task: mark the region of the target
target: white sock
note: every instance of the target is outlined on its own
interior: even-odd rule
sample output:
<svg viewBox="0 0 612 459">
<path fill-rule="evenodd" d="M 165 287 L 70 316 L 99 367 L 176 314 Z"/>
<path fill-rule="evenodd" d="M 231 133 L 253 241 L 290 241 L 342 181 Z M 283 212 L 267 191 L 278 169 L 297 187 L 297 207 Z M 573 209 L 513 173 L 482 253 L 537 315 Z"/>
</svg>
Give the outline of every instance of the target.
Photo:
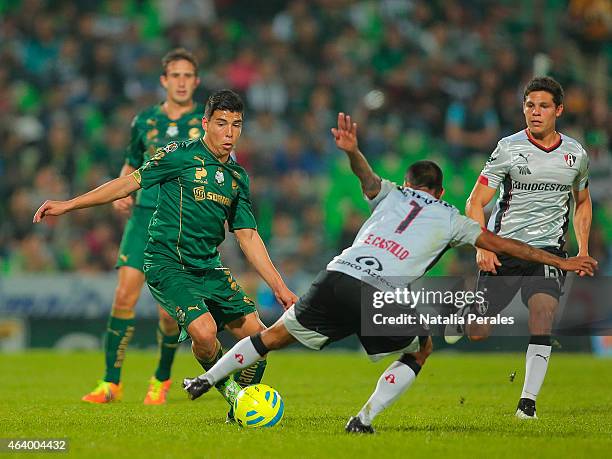
<svg viewBox="0 0 612 459">
<path fill-rule="evenodd" d="M 543 383 L 546 373 L 551 352 L 551 346 L 547 345 L 533 344 L 529 344 L 526 354 L 526 369 L 524 385 L 522 391 L 521 398 L 527 398 L 535 401 Z"/>
<path fill-rule="evenodd" d="M 231 374 L 239 370 L 246 368 L 250 366 L 262 357 L 257 351 L 253 345 L 250 337 L 246 337 L 240 341 L 226 353 L 223 356 L 210 370 L 206 372 L 204 377 L 211 383 L 214 384 Z"/>
<path fill-rule="evenodd" d="M 411 386 L 416 377 L 415 372 L 407 365 L 399 361 L 395 361 L 384 372 L 379 379 L 375 390 L 367 402 L 359 412 L 358 416 L 363 424 L 370 425 L 373 419 L 383 410 L 390 405 L 407 389 Z"/>
</svg>

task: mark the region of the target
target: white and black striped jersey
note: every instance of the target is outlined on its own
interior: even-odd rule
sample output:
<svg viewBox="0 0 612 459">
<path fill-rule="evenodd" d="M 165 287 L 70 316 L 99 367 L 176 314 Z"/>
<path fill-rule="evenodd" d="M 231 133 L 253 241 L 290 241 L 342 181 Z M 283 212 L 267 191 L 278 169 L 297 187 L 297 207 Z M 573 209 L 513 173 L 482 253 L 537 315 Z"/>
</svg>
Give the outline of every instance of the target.
<svg viewBox="0 0 612 459">
<path fill-rule="evenodd" d="M 339 271 L 378 287 L 405 287 L 407 279 L 413 280 L 423 275 L 440 257 L 448 248 L 463 244 L 473 245 L 482 231 L 480 225 L 473 220 L 464 216 L 453 206 L 443 201 L 435 199 L 432 195 L 406 187 L 400 187 L 387 180 L 383 180 L 379 194 L 372 200 L 367 199 L 374 212 L 362 226 L 351 247 L 347 248 L 327 265 L 328 271 Z"/>
<path fill-rule="evenodd" d="M 533 139 L 526 129 L 500 140 L 483 169 L 479 178 L 479 182 L 492 188 L 500 188 L 500 193 L 493 212 L 488 222 L 488 229 L 503 237 L 510 237 L 537 247 L 551 247 L 562 248 L 569 221 L 570 199 L 573 190 L 584 190 L 588 185 L 588 157 L 580 143 L 570 137 L 560 134 L 559 142 L 550 148 L 544 148 Z"/>
</svg>

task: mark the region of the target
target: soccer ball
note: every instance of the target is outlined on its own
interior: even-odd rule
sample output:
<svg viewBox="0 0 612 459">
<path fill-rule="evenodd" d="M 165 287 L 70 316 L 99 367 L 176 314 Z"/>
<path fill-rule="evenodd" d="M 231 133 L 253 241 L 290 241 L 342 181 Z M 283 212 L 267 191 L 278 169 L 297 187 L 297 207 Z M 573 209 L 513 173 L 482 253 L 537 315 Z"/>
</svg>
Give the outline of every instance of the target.
<svg viewBox="0 0 612 459">
<path fill-rule="evenodd" d="M 234 415 L 235 419 L 241 426 L 250 428 L 261 427 L 271 427 L 280 423 L 284 413 L 284 404 L 280 395 L 276 390 L 264 384 L 257 384 L 246 387 L 239 392 L 234 403 Z"/>
</svg>

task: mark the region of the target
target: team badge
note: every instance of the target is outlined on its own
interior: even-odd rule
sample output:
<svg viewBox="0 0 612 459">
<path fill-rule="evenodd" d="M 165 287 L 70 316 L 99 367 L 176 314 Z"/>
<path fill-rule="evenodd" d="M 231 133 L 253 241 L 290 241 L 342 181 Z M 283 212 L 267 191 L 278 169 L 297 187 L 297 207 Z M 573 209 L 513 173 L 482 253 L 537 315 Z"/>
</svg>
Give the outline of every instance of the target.
<svg viewBox="0 0 612 459">
<path fill-rule="evenodd" d="M 217 170 L 215 174 L 215 178 L 216 182 L 220 185 L 223 185 L 225 178 L 224 180 L 224 175 L 222 170 Z"/>
<path fill-rule="evenodd" d="M 576 156 L 570 153 L 566 154 L 565 153 L 564 158 L 566 163 L 569 167 L 573 167 L 576 161 Z"/>
<path fill-rule="evenodd" d="M 170 137 L 174 137 L 178 135 L 179 133 L 178 126 L 174 123 L 170 123 L 168 127 L 166 132 L 166 136 Z"/>
<path fill-rule="evenodd" d="M 188 133 L 189 138 L 192 139 L 196 139 L 200 137 L 200 129 L 196 128 L 191 128 Z"/>
</svg>

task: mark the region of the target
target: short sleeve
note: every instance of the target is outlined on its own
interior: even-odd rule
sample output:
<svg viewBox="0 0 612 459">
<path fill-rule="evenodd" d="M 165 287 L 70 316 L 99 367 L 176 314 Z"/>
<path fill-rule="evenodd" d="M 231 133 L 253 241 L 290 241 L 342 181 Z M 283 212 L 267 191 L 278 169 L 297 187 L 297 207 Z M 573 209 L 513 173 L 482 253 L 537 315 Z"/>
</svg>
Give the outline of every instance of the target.
<svg viewBox="0 0 612 459">
<path fill-rule="evenodd" d="M 377 195 L 372 199 L 371 199 L 364 195 L 365 198 L 369 205 L 371 210 L 374 210 L 381 201 L 393 190 L 398 187 L 396 184 L 386 179 L 382 179 L 381 185 L 381 189 Z"/>
<path fill-rule="evenodd" d="M 453 213 L 451 220 L 451 238 L 450 245 L 453 247 L 461 245 L 474 245 L 477 239 L 483 231 L 480 225 L 474 220 L 462 215 L 457 211 Z"/>
<path fill-rule="evenodd" d="M 228 222 L 229 231 L 233 232 L 239 229 L 245 229 L 249 228 L 253 229 L 257 229 L 256 219 L 255 219 L 250 198 L 248 178 L 247 178 L 245 183 L 239 190 L 238 194 L 231 207 Z"/>
<path fill-rule="evenodd" d="M 137 168 L 143 165 L 145 148 L 138 125 L 138 115 L 132 120 L 130 135 L 130 141 L 125 153 L 125 163 L 132 167 Z"/>
<path fill-rule="evenodd" d="M 178 145 L 175 141 L 163 147 L 157 149 L 155 155 L 132 174 L 142 188 L 146 189 L 163 182 L 169 181 L 179 176 L 183 168 L 182 156 L 174 152 L 178 149 Z"/>
<path fill-rule="evenodd" d="M 584 150 L 582 155 L 578 174 L 574 181 L 573 186 L 574 191 L 581 191 L 588 188 L 589 170 L 589 159 L 586 152 Z"/>
<path fill-rule="evenodd" d="M 500 141 L 497 146 L 488 159 L 479 177 L 479 182 L 496 190 L 509 172 L 512 166 L 511 159 L 511 155 L 505 145 Z"/>
</svg>

